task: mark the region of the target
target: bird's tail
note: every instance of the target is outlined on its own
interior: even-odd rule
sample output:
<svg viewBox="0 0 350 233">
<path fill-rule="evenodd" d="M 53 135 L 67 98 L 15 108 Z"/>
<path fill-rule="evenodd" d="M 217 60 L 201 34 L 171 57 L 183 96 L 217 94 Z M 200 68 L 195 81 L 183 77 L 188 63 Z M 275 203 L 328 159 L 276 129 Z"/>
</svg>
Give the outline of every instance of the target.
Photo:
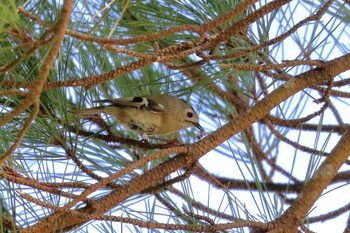
<svg viewBox="0 0 350 233">
<path fill-rule="evenodd" d="M 72 111 L 72 114 L 75 115 L 92 115 L 97 114 L 104 113 L 103 109 L 105 108 L 102 106 L 100 107 L 96 107 L 84 109 L 80 109 Z"/>
</svg>

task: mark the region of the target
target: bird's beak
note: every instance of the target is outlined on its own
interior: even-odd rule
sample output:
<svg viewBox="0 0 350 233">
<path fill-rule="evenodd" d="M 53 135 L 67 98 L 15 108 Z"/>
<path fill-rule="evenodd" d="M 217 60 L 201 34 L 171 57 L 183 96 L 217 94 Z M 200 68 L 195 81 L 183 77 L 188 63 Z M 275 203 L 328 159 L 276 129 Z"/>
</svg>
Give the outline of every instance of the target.
<svg viewBox="0 0 350 233">
<path fill-rule="evenodd" d="M 196 135 L 198 139 L 202 138 L 205 132 L 204 128 L 198 123 L 193 123 L 193 124 L 196 128 L 200 130 L 200 133 Z"/>
</svg>

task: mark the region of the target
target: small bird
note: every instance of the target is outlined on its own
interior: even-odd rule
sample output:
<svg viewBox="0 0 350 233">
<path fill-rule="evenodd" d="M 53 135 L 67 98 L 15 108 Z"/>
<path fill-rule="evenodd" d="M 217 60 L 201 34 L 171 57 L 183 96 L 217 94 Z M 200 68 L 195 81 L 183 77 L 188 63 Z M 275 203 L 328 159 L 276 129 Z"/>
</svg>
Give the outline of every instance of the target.
<svg viewBox="0 0 350 233">
<path fill-rule="evenodd" d="M 110 104 L 107 105 L 73 111 L 73 114 L 78 115 L 87 115 L 105 113 L 111 115 L 116 118 L 118 122 L 125 126 L 129 130 L 141 135 L 144 140 L 153 135 L 164 135 L 176 132 L 182 129 L 193 126 L 199 129 L 200 131 L 196 138 L 201 138 L 205 132 L 203 128 L 199 123 L 198 117 L 192 106 L 183 100 L 173 96 L 162 94 L 157 95 L 149 95 L 141 97 L 135 97 L 112 99 L 99 100 L 94 102 Z"/>
</svg>

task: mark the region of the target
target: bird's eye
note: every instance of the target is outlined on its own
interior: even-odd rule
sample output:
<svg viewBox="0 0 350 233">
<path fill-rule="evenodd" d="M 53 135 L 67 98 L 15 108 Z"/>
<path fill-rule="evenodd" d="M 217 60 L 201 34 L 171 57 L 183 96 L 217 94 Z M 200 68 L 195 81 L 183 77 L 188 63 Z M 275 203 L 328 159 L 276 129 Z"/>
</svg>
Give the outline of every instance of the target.
<svg viewBox="0 0 350 233">
<path fill-rule="evenodd" d="M 187 112 L 187 117 L 192 118 L 193 117 L 193 113 L 191 112 Z"/>
</svg>

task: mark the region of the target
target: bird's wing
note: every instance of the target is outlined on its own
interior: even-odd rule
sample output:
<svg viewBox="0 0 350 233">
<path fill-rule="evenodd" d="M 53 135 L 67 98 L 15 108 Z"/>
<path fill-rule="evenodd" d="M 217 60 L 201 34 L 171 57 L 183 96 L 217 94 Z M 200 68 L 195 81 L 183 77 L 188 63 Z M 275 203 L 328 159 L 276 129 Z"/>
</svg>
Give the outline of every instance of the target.
<svg viewBox="0 0 350 233">
<path fill-rule="evenodd" d="M 155 101 L 145 97 L 131 97 L 129 98 L 128 98 L 108 99 L 95 101 L 93 102 L 106 103 L 110 103 L 112 107 L 113 106 L 117 106 L 132 107 L 142 109 L 149 111 L 158 112 L 164 112 L 165 110 L 164 106 L 160 104 Z"/>
</svg>

